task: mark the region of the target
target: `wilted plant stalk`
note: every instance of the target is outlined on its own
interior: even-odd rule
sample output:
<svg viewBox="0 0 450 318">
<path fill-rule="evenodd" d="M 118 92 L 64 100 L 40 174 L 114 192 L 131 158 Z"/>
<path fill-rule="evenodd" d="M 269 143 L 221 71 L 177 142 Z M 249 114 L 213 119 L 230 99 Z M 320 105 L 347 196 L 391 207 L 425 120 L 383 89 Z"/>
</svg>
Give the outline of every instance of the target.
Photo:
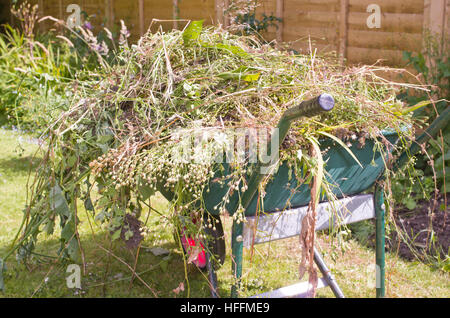
<svg viewBox="0 0 450 318">
<path fill-rule="evenodd" d="M 31 39 L 34 37 L 34 30 L 36 23 L 38 19 L 38 5 L 32 6 L 26 1 L 20 5 L 18 9 L 12 8 L 11 11 L 14 16 L 19 19 L 23 33 L 26 38 Z"/>
</svg>

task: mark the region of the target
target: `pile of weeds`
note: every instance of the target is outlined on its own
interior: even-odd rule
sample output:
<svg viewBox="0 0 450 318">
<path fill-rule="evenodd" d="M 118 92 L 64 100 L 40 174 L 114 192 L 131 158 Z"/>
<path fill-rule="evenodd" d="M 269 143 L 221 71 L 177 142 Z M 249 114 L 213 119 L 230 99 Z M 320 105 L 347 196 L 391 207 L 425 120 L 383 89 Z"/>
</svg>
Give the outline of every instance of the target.
<svg viewBox="0 0 450 318">
<path fill-rule="evenodd" d="M 50 125 L 42 162 L 30 187 L 21 232 L 14 242 L 14 247 L 6 257 L 17 251 L 17 259 L 26 259 L 37 243 L 40 233 L 53 234 L 58 223 L 61 242 L 60 257 L 80 262 L 84 261 L 77 230 L 79 202 L 83 202 L 90 222 L 104 223 L 113 240 L 121 238 L 136 245 L 151 230 L 136 221 L 154 193 L 160 191 L 170 199 L 171 210 L 160 215 L 164 221 L 178 229 L 182 225 L 190 235 L 205 239 L 204 228 L 215 228 L 214 218 L 198 216 L 207 213 L 203 196 L 208 190 L 208 181 L 225 167 L 211 158 L 222 151 L 230 136 L 235 137 L 240 128 L 256 128 L 271 132 L 285 111 L 303 101 L 324 93 L 332 94 L 336 104 L 334 110 L 311 118 L 302 118 L 294 124 L 280 151 L 279 163 L 286 162 L 293 167 L 301 166 L 310 177 L 300 181 L 311 185 L 313 202 L 317 205 L 320 195 L 327 195 L 330 201 L 334 198 L 325 178 L 323 157 L 319 147 L 321 138 L 331 138 L 351 154 L 349 145 L 356 140 L 363 144 L 366 139 L 374 139 L 377 150 L 385 152 L 387 141 L 381 137 L 384 129 L 396 130 L 401 141 L 392 147 L 408 147 L 413 131 L 407 127 L 414 127 L 410 108 L 406 108 L 396 97 L 398 89 L 407 85 L 387 81 L 377 74 L 388 69 L 375 66 L 344 68 L 334 60 L 322 58 L 315 54 L 299 55 L 275 49 L 252 36 L 238 36 L 214 27 L 204 29 L 201 21 L 193 21 L 182 31 L 146 33 L 135 46 L 122 45 L 115 57 L 115 65 L 100 68 L 92 80 L 74 90 L 70 107 Z M 230 162 L 230 172 L 217 182 L 226 182 L 231 191 L 246 191 L 248 184 L 248 161 L 235 159 Z M 176 155 L 199 131 L 202 137 L 187 159 Z M 310 250 L 314 243 L 314 230 L 308 228 L 303 240 L 304 250 Z M 228 213 L 225 206 L 229 198 L 227 194 L 217 208 L 221 214 Z M 306 255 L 301 263 L 311 272 L 311 255 Z M 238 209 L 233 218 L 244 221 L 242 209 Z"/>
</svg>

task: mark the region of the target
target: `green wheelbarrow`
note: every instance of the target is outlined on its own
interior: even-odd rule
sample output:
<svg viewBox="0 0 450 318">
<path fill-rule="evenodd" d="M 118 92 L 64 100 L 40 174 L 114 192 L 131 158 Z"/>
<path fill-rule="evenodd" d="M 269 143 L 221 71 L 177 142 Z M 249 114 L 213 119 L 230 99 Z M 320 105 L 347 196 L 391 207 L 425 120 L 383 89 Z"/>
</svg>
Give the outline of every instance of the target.
<svg viewBox="0 0 450 318">
<path fill-rule="evenodd" d="M 331 183 L 336 199 L 333 203 L 325 201 L 320 203 L 317 210 L 316 230 L 329 229 L 335 222 L 336 216 L 340 218 L 341 222 L 347 224 L 369 219 L 376 219 L 376 297 L 385 297 L 385 208 L 382 185 L 384 176 L 386 156 L 393 149 L 387 149 L 383 152 L 375 150 L 374 140 L 366 140 L 364 147 L 358 147 L 355 142 L 350 148 L 359 163 L 341 146 L 331 139 L 321 140 L 321 149 L 326 151 L 324 157 L 327 182 Z M 236 192 L 227 199 L 226 210 L 230 215 L 234 215 L 238 209 L 239 202 L 244 212 L 246 223 L 233 217 L 232 234 L 232 273 L 236 280 L 231 291 L 231 297 L 238 297 L 243 265 L 243 248 L 257 244 L 299 235 L 303 218 L 306 214 L 311 197 L 309 185 L 298 185 L 295 178 L 290 178 L 290 168 L 283 162 L 265 187 L 265 196 L 261 201 L 258 192 L 259 186 L 266 176 L 261 169 L 263 163 L 257 162 L 251 174 L 247 176 L 248 186 L 243 192 Z M 201 267 L 208 269 L 212 297 L 218 297 L 217 288 L 216 265 L 223 262 L 225 258 L 225 246 L 219 212 L 215 207 L 221 202 L 229 190 L 226 182 L 220 183 L 214 182 L 217 178 L 226 176 L 230 170 L 228 165 L 223 163 L 224 171 L 216 174 L 203 194 L 203 198 L 206 208 L 205 217 L 213 217 L 218 225 L 214 231 L 207 228 L 206 232 L 213 239 L 208 242 L 209 248 L 203 250 L 201 258 L 205 260 Z M 330 95 L 324 94 L 302 103 L 286 111 L 278 123 L 278 133 L 276 137 L 281 145 L 287 134 L 293 121 L 302 117 L 311 117 L 333 109 L 334 101 Z M 448 107 L 416 141 L 407 152 L 400 154 L 394 165 L 394 169 L 406 163 L 409 157 L 421 150 L 420 145 L 425 143 L 447 124 L 450 114 Z M 318 282 L 318 287 L 330 286 L 336 297 L 345 297 L 317 250 L 315 250 L 314 260 L 323 276 Z M 310 287 L 307 283 L 299 283 L 254 297 L 305 297 Z M 398 134 L 394 131 L 384 131 L 383 135 L 392 145 L 398 141 Z M 169 200 L 173 199 L 173 194 L 158 185 L 161 193 Z M 183 243 L 186 251 L 190 245 L 196 245 L 189 237 Z M 374 186 L 374 194 L 361 194 Z"/>
</svg>

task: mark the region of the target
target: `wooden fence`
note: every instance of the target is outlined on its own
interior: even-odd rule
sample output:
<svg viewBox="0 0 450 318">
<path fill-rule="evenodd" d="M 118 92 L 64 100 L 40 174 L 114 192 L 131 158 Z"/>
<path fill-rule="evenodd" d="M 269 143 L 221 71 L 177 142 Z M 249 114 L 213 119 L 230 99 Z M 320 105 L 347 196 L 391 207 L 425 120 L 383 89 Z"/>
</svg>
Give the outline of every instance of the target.
<svg viewBox="0 0 450 318">
<path fill-rule="evenodd" d="M 441 50 L 448 50 L 450 39 L 450 0 L 405 0 L 401 1 L 389 0 L 259 0 L 260 5 L 257 10 L 257 18 L 263 14 L 275 16 L 282 19 L 277 28 L 271 26 L 264 36 L 269 40 L 276 40 L 289 43 L 292 48 L 303 51 L 309 49 L 310 43 L 321 52 L 334 51 L 351 63 L 371 64 L 381 59 L 385 65 L 401 66 L 406 63 L 402 59 L 402 51 L 420 52 L 423 48 L 426 33 L 433 33 L 438 41 Z M 224 13 L 232 0 L 58 0 L 34 0 L 29 2 L 39 3 L 41 15 L 51 15 L 65 20 L 71 13 L 66 11 L 70 4 L 77 4 L 90 18 L 91 23 L 98 28 L 105 26 L 111 28 L 123 19 L 130 30 L 134 41 L 148 29 L 154 19 L 161 20 L 152 24 L 152 31 L 160 27 L 166 30 L 173 28 L 181 28 L 190 20 L 204 19 L 206 24 L 220 23 L 226 26 L 230 24 L 229 17 Z"/>
</svg>

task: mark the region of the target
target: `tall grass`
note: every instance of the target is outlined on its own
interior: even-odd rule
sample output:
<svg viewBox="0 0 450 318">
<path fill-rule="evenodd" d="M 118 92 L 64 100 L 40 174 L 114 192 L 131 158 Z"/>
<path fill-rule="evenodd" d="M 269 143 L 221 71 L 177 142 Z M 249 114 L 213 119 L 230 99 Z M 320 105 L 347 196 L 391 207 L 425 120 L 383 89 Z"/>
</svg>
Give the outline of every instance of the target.
<svg viewBox="0 0 450 318">
<path fill-rule="evenodd" d="M 109 63 L 113 63 L 116 45 L 111 32 L 106 29 L 98 35 L 94 35 L 87 27 L 79 27 L 73 30 L 66 27 L 63 21 L 48 17 L 38 19 L 36 6 L 32 7 L 24 2 L 18 9 L 13 8 L 12 12 L 21 23 L 21 28 L 14 28 L 9 25 L 3 25 L 3 31 L 0 35 L 0 125 L 14 126 L 19 128 L 36 132 L 41 132 L 63 112 L 68 109 L 78 88 L 84 85 L 90 85 L 92 79 L 96 78 L 96 69 L 108 67 Z M 44 33 L 37 33 L 35 25 L 49 19 L 53 21 L 59 26 L 56 31 L 51 31 Z"/>
</svg>

